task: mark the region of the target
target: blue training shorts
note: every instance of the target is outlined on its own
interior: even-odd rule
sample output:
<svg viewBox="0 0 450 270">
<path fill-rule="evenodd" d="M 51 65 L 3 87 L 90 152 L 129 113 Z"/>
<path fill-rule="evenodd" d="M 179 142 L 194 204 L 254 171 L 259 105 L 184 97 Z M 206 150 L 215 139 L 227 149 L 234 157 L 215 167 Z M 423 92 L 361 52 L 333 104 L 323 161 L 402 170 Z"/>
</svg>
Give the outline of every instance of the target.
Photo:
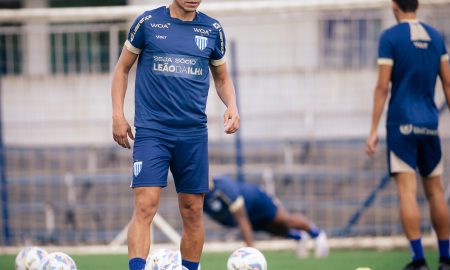
<svg viewBox="0 0 450 270">
<path fill-rule="evenodd" d="M 278 207 L 273 200 L 273 198 L 268 195 L 264 192 L 258 189 L 257 193 L 257 202 L 251 204 L 253 205 L 252 209 L 248 209 L 249 211 L 248 216 L 254 230 L 263 230 L 266 225 L 271 223 L 275 219 L 278 209 Z"/>
<path fill-rule="evenodd" d="M 387 128 L 387 156 L 389 172 L 392 175 L 396 173 L 407 172 L 415 172 L 417 167 L 421 176 L 423 177 L 440 176 L 443 172 L 443 166 L 440 139 L 438 134 L 437 127 L 433 126 L 429 127 L 416 126 L 409 124 L 408 125 L 392 126 Z"/>
<path fill-rule="evenodd" d="M 163 187 L 167 186 L 168 171 L 170 167 L 174 180 L 177 193 L 197 194 L 206 193 L 208 190 L 208 138 L 207 133 L 193 136 L 189 135 L 178 136 L 165 133 L 165 132 L 142 128 L 136 128 L 136 136 L 133 151 L 133 179 L 131 185 L 132 188 L 139 187 Z"/>
</svg>

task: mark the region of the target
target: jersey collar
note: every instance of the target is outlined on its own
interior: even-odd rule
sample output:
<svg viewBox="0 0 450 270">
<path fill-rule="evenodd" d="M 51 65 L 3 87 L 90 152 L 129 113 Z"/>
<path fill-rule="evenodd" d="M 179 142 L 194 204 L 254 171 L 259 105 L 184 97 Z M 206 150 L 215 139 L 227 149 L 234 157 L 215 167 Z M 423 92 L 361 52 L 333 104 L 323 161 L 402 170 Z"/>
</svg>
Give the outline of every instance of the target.
<svg viewBox="0 0 450 270">
<path fill-rule="evenodd" d="M 405 20 L 401 20 L 400 23 L 419 23 L 419 20 L 417 19 L 403 19 Z"/>
<path fill-rule="evenodd" d="M 194 19 L 191 21 L 184 21 L 180 19 L 171 17 L 170 14 L 169 5 L 167 5 L 164 12 L 166 17 L 170 20 L 174 22 L 180 23 L 183 24 L 190 24 L 198 22 L 199 18 L 199 13 L 200 12 L 196 11 L 196 15 Z"/>
</svg>

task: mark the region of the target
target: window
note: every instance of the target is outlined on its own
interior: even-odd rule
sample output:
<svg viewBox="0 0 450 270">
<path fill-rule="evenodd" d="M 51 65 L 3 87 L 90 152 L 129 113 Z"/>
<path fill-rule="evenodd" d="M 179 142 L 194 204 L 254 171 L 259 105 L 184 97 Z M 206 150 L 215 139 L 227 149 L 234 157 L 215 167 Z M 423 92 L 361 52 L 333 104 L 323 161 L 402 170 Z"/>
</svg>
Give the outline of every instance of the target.
<svg viewBox="0 0 450 270">
<path fill-rule="evenodd" d="M 21 52 L 22 38 L 20 28 L 20 26 L 14 25 L 0 25 L 0 75 L 13 75 L 18 74 L 22 72 L 22 50 Z"/>
<path fill-rule="evenodd" d="M 126 29 L 125 27 L 119 28 L 117 24 L 105 24 L 75 24 L 53 25 L 50 36 L 51 58 L 51 69 L 52 73 L 99 73 L 110 72 L 111 65 L 116 63 L 110 63 L 111 59 L 115 60 L 119 55 L 125 39 L 127 31 L 118 29 Z M 116 52 L 111 52 L 111 39 L 116 42 Z M 109 55 L 112 53 L 118 53 L 115 55 Z"/>
<path fill-rule="evenodd" d="M 345 68 L 355 69 L 360 68 L 374 67 L 376 63 L 378 40 L 381 30 L 381 19 L 367 19 L 362 16 L 361 17 L 325 19 L 322 23 L 322 27 L 321 56 L 322 60 L 321 62 L 324 67 Z"/>
</svg>

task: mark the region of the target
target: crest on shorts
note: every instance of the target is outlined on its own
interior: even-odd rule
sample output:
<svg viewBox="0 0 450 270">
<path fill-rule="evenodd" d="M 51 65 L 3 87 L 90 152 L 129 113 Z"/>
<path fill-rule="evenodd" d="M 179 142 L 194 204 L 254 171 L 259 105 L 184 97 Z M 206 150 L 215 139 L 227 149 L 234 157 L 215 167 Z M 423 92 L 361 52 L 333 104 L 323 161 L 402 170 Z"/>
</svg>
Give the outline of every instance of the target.
<svg viewBox="0 0 450 270">
<path fill-rule="evenodd" d="M 135 163 L 134 161 L 133 168 L 133 173 L 135 177 L 137 177 L 141 171 L 142 167 L 142 163 L 144 162 L 140 161 L 136 161 Z"/>
<path fill-rule="evenodd" d="M 195 37 L 195 41 L 198 48 L 203 51 L 207 46 L 208 44 L 208 38 L 206 37 L 196 35 Z"/>
<path fill-rule="evenodd" d="M 401 134 L 406 135 L 408 135 L 412 133 L 413 129 L 413 125 L 409 124 L 405 125 L 402 125 L 399 127 Z"/>
</svg>

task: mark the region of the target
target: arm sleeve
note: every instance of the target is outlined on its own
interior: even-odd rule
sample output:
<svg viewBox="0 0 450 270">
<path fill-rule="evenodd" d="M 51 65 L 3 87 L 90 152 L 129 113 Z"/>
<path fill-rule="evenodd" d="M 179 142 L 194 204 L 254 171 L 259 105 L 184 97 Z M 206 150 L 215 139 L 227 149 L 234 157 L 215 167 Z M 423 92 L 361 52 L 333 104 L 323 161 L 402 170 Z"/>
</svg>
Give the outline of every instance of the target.
<svg viewBox="0 0 450 270">
<path fill-rule="evenodd" d="M 385 31 L 382 35 L 379 42 L 378 53 L 378 65 L 388 65 L 393 66 L 394 62 L 394 49 Z"/>
<path fill-rule="evenodd" d="M 240 209 L 240 208 L 244 206 L 244 200 L 241 194 L 240 193 L 239 188 L 235 182 L 230 179 L 226 177 L 220 177 L 222 178 L 217 178 L 215 182 L 215 189 L 221 190 L 220 191 L 222 199 L 227 205 L 231 213 L 233 213 Z"/>
<path fill-rule="evenodd" d="M 125 43 L 126 48 L 131 52 L 135 54 L 140 54 L 145 45 L 145 28 L 143 25 L 145 21 L 151 18 L 151 15 L 147 15 L 144 13 L 139 16 L 136 19 L 132 25 L 129 31 L 127 39 Z"/>
<path fill-rule="evenodd" d="M 220 24 L 217 22 L 212 25 L 217 29 L 218 33 L 216 38 L 213 51 L 211 54 L 210 61 L 211 65 L 215 66 L 219 66 L 225 63 L 226 61 L 225 57 L 226 49 L 226 40 L 225 35 L 223 29 Z"/>
</svg>

